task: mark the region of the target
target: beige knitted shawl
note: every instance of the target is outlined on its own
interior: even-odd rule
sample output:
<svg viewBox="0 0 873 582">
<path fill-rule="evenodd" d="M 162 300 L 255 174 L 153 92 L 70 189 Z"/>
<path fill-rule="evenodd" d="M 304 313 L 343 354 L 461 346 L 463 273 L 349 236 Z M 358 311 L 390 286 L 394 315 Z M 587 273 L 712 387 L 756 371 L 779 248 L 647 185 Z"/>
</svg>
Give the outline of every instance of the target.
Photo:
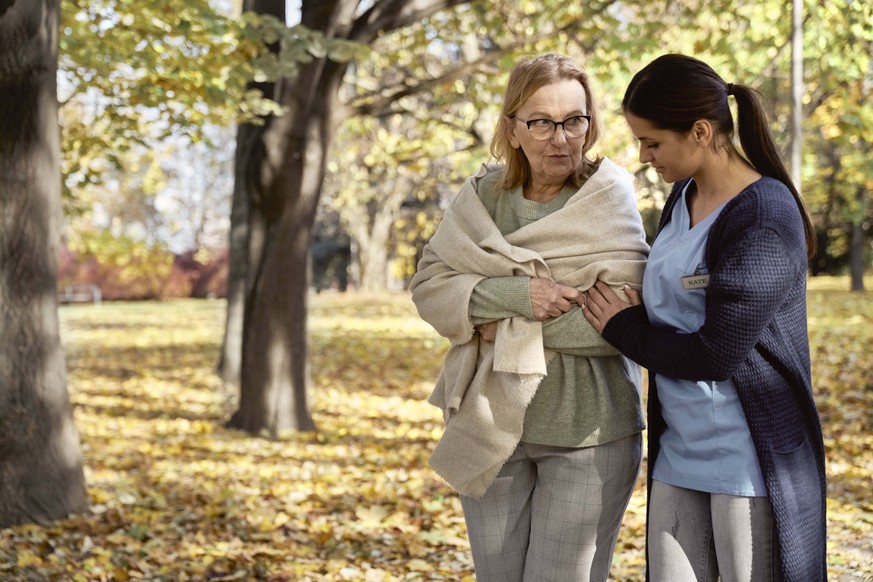
<svg viewBox="0 0 873 582">
<path fill-rule="evenodd" d="M 446 211 L 440 226 L 426 247 L 410 287 L 419 315 L 450 342 L 443 369 L 429 401 L 443 410 L 446 428 L 429 461 L 432 468 L 460 493 L 480 498 L 520 441 L 525 411 L 554 353 L 542 346 L 542 323 L 519 316 L 499 321 L 495 343 L 482 342 L 475 333 L 467 308 L 475 285 L 485 278 L 512 276 L 540 277 L 585 290 L 599 278 L 619 290 L 626 283 L 639 289 L 648 251 L 630 174 L 604 158 L 598 170 L 568 201 L 563 208 L 504 237 L 476 194 L 478 181 L 495 167 L 485 165 L 479 175 L 469 178 Z"/>
</svg>

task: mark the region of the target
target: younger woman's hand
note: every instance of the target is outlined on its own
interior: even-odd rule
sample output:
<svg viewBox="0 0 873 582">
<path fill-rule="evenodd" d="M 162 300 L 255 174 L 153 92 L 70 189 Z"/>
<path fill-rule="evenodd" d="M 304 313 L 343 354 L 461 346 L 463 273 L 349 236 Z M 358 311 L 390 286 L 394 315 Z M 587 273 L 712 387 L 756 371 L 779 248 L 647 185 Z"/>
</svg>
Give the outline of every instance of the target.
<svg viewBox="0 0 873 582">
<path fill-rule="evenodd" d="M 601 333 L 608 322 L 614 315 L 623 310 L 642 303 L 639 292 L 626 285 L 623 289 L 630 302 L 622 300 L 607 284 L 599 280 L 585 294 L 580 304 L 587 320 Z"/>
</svg>

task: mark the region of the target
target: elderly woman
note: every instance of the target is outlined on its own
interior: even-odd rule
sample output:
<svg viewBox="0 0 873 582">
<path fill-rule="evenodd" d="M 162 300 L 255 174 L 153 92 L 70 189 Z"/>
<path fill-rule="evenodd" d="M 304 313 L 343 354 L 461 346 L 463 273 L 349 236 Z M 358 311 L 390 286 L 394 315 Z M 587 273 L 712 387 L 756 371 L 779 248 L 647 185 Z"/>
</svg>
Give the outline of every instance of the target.
<svg viewBox="0 0 873 582">
<path fill-rule="evenodd" d="M 648 250 L 629 174 L 606 159 L 588 156 L 598 138 L 598 117 L 587 73 L 568 56 L 547 55 L 520 61 L 511 73 L 491 150 L 501 165 L 488 165 L 464 184 L 424 252 L 410 287 L 419 315 L 452 343 L 430 402 L 443 410 L 447 428 L 430 459 L 432 468 L 460 493 L 478 581 L 606 580 L 620 523 L 639 473 L 642 429 L 641 370 L 604 341 L 579 310 L 580 291 L 602 279 L 621 293 L 624 286 L 639 287 Z"/>
</svg>

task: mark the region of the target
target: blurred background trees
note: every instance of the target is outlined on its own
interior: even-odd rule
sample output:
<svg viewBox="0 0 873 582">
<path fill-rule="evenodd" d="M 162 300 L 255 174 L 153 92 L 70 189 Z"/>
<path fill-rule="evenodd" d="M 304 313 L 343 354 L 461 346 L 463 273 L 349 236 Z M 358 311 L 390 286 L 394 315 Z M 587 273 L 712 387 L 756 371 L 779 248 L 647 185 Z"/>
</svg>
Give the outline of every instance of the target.
<svg viewBox="0 0 873 582">
<path fill-rule="evenodd" d="M 787 149 L 790 139 L 790 6 L 784 2 L 602 2 L 579 6 L 545 0 L 536 2 L 468 2 L 382 33 L 353 50 L 346 45 L 341 59 L 351 59 L 337 93 L 343 109 L 327 165 L 315 236 L 320 242 L 313 266 L 312 288 L 401 289 L 409 275 L 426 232 L 463 177 L 488 158 L 487 149 L 505 75 L 519 54 L 550 51 L 567 52 L 585 63 L 598 83 L 609 130 L 600 151 L 636 171 L 633 144 L 616 109 L 628 77 L 650 58 L 667 51 L 688 52 L 706 59 L 726 78 L 757 86 L 769 100 L 777 138 Z M 279 111 L 277 103 L 257 93 L 266 83 L 294 74 L 301 58 L 321 59 L 329 35 L 306 34 L 299 25 L 300 5 L 291 3 L 286 19 L 292 28 L 242 10 L 242 2 L 186 0 L 169 9 L 157 0 L 143 2 L 63 0 L 62 6 L 60 86 L 67 244 L 76 254 L 91 257 L 104 245 L 89 245 L 85 240 L 99 229 L 170 257 L 188 252 L 202 258 L 219 256 L 228 239 L 220 235 L 194 237 L 193 232 L 228 232 L 235 124 Z M 816 220 L 822 249 L 811 265 L 811 274 L 860 273 L 870 265 L 871 111 L 871 9 L 867 3 L 850 1 L 804 5 L 804 85 L 802 190 Z M 640 173 L 641 207 L 656 214 L 664 186 Z M 189 285 L 158 285 L 148 296 L 182 293 Z M 345 9 L 351 18 L 365 13 L 352 2 Z"/>
</svg>

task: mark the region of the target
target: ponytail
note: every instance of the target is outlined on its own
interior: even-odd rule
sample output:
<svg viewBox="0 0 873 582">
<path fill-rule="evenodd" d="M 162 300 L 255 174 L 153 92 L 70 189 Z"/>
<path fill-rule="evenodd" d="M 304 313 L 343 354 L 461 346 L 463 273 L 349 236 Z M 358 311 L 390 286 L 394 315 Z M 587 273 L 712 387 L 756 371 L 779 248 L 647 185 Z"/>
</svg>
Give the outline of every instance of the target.
<svg viewBox="0 0 873 582">
<path fill-rule="evenodd" d="M 741 147 L 751 165 L 762 174 L 779 180 L 790 190 L 800 211 L 804 227 L 808 258 L 812 258 L 816 252 L 817 243 L 814 228 L 809 213 L 780 156 L 771 133 L 759 93 L 750 87 L 737 84 L 729 84 L 727 91 L 734 96 L 737 104 L 737 131 Z"/>
<path fill-rule="evenodd" d="M 622 103 L 622 111 L 650 121 L 657 127 L 683 134 L 690 131 L 695 121 L 702 119 L 711 120 L 722 134 L 730 138 L 734 132 L 734 123 L 728 102 L 729 96 L 733 95 L 737 103 L 737 124 L 740 144 L 749 163 L 761 174 L 782 181 L 792 194 L 803 219 L 808 258 L 812 258 L 816 250 L 816 237 L 810 216 L 780 157 L 769 128 L 766 114 L 759 94 L 748 86 L 726 83 L 709 65 L 695 58 L 678 54 L 667 54 L 659 57 L 635 74 L 627 88 Z"/>
</svg>

